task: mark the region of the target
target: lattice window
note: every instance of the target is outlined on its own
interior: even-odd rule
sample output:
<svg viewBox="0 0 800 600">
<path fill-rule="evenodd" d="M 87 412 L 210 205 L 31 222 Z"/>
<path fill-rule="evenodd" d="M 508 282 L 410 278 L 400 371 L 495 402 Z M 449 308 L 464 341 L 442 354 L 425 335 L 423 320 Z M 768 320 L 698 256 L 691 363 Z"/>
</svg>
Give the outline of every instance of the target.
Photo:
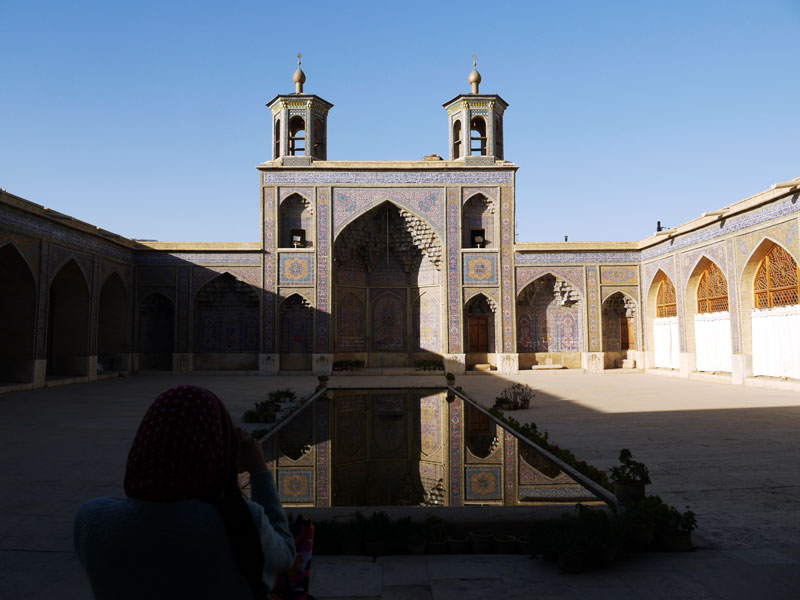
<svg viewBox="0 0 800 600">
<path fill-rule="evenodd" d="M 719 267 L 715 263 L 711 262 L 706 268 L 701 276 L 697 291 L 698 313 L 711 313 L 728 311 L 729 307 L 728 302 L 728 291 L 726 278 Z"/>
<path fill-rule="evenodd" d="M 657 293 L 657 318 L 670 317 L 677 316 L 677 303 L 676 292 L 674 286 L 668 277 L 665 277 L 660 284 Z"/>
<path fill-rule="evenodd" d="M 796 262 L 786 250 L 776 243 L 764 258 L 759 266 L 756 274 L 754 287 L 755 301 L 755 307 L 761 309 L 798 304 L 798 267 Z"/>
</svg>

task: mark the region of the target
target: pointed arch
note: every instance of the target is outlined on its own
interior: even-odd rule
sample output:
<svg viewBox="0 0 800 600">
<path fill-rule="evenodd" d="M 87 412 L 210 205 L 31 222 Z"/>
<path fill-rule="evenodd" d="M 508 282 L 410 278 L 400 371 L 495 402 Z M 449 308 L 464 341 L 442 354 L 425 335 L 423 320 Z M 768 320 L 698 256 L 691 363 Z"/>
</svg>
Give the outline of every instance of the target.
<svg viewBox="0 0 800 600">
<path fill-rule="evenodd" d="M 27 383 L 33 381 L 33 367 L 35 343 L 37 292 L 36 279 L 24 255 L 13 241 L 0 246 L 0 329 L 3 333 L 0 345 L 0 382 L 19 383 Z"/>
<path fill-rule="evenodd" d="M 462 248 L 492 248 L 497 246 L 495 219 L 494 214 L 495 210 L 493 200 L 480 192 L 475 192 L 463 204 L 461 213 L 462 225 Z"/>
<path fill-rule="evenodd" d="M 139 360 L 139 370 L 156 370 L 171 371 L 173 367 L 173 359 L 175 332 L 175 307 L 173 301 L 165 295 L 159 292 L 154 292 L 147 295 L 139 301 L 138 312 L 138 328 L 137 345 Z"/>
<path fill-rule="evenodd" d="M 53 376 L 88 375 L 89 361 L 90 298 L 89 287 L 84 272 L 74 258 L 69 258 L 58 271 L 51 281 L 49 293 L 47 334 L 47 374 Z"/>
<path fill-rule="evenodd" d="M 625 356 L 613 356 L 614 362 L 610 360 L 606 362 L 606 368 L 614 367 L 617 359 L 626 359 L 628 350 L 637 350 L 637 333 L 636 321 L 638 314 L 638 304 L 632 296 L 623 291 L 619 290 L 605 297 L 602 304 L 602 327 L 603 353 L 624 353 Z"/>
<path fill-rule="evenodd" d="M 481 291 L 472 295 L 465 303 L 463 313 L 464 317 L 465 345 L 465 352 L 469 355 L 477 353 L 483 355 L 479 357 L 468 357 L 468 363 L 485 363 L 487 359 L 486 354 L 495 353 L 497 344 L 496 337 L 496 322 L 497 310 L 496 303 Z"/>
<path fill-rule="evenodd" d="M 99 365 L 106 371 L 128 371 L 130 367 L 130 344 L 131 338 L 130 315 L 130 302 L 128 292 L 119 273 L 115 270 L 110 273 L 101 286 L 98 301 L 97 356 Z"/>
<path fill-rule="evenodd" d="M 540 353 L 544 352 L 573 353 L 581 352 L 583 345 L 583 313 L 581 295 L 569 282 L 550 273 L 541 275 L 526 285 L 517 296 L 517 352 L 522 353 Z"/>
<path fill-rule="evenodd" d="M 257 353 L 259 348 L 259 298 L 255 288 L 226 271 L 215 276 L 197 290 L 194 300 L 194 350 L 196 354 L 249 353 Z M 208 368 L 223 368 L 220 364 Z"/>
<path fill-rule="evenodd" d="M 676 289 L 671 279 L 662 269 L 658 269 L 652 278 L 647 298 L 647 317 L 648 339 L 652 340 L 653 366 L 663 368 L 680 369 L 680 334 L 678 318 Z"/>
<path fill-rule="evenodd" d="M 313 311 L 311 303 L 307 298 L 298 293 L 292 293 L 279 304 L 281 352 L 287 354 L 306 354 L 310 355 L 313 349 L 312 345 L 313 339 Z"/>
<path fill-rule="evenodd" d="M 294 192 L 279 202 L 279 230 L 278 239 L 280 248 L 303 248 L 314 247 L 314 217 L 313 202 L 298 192 Z"/>
</svg>

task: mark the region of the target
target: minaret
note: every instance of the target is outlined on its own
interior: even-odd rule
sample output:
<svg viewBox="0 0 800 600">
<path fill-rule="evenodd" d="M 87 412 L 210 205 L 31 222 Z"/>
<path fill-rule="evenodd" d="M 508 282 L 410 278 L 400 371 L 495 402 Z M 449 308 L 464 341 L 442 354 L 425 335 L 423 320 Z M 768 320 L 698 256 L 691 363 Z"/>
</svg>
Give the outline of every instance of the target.
<svg viewBox="0 0 800 600">
<path fill-rule="evenodd" d="M 477 69 L 477 56 L 473 54 L 473 69 L 468 78 L 471 89 L 471 94 L 462 94 L 443 104 L 448 113 L 449 123 L 450 160 L 464 160 L 466 164 L 494 164 L 494 159 L 504 159 L 503 144 L 503 114 L 508 105 L 498 94 L 479 94 L 479 88 L 482 78 Z"/>
<path fill-rule="evenodd" d="M 277 96 L 266 105 L 272 112 L 273 145 L 272 160 L 280 160 L 283 165 L 309 165 L 315 160 L 327 160 L 327 116 L 332 104 L 313 94 L 305 94 L 303 90 L 306 80 L 306 76 L 301 67 L 301 54 L 298 54 L 297 68 L 292 79 L 295 85 L 295 93 Z"/>
</svg>

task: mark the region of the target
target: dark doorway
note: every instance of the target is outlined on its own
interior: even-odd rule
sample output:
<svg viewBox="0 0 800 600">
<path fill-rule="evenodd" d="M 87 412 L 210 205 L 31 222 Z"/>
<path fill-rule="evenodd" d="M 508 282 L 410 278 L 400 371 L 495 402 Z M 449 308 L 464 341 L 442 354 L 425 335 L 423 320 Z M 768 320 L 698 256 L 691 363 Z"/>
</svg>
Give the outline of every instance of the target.
<svg viewBox="0 0 800 600">
<path fill-rule="evenodd" d="M 36 286 L 34 278 L 27 263 L 17 249 L 12 244 L 0 248 L 0 284 L 2 291 L 0 295 L 0 330 L 2 334 L 0 346 L 0 382 L 15 383 L 23 383 L 32 382 L 33 376 L 36 295 Z"/>
<path fill-rule="evenodd" d="M 139 370 L 172 370 L 174 342 L 174 326 L 175 312 L 173 303 L 165 296 L 159 293 L 154 293 L 147 296 L 139 303 Z"/>
</svg>

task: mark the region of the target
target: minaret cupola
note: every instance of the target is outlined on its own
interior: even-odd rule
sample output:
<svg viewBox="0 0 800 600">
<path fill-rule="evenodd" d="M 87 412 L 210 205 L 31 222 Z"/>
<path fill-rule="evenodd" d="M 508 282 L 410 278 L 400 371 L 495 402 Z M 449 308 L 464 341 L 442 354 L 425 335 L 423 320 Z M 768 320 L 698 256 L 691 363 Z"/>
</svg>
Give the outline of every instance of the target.
<svg viewBox="0 0 800 600">
<path fill-rule="evenodd" d="M 301 54 L 298 54 L 298 66 L 292 78 L 295 85 L 295 93 L 277 96 L 267 104 L 272 114 L 273 147 L 272 160 L 281 160 L 283 165 L 310 165 L 313 160 L 327 160 L 327 116 L 332 104 L 314 94 L 305 94 L 303 90 L 306 80 L 306 76 L 301 67 Z"/>
<path fill-rule="evenodd" d="M 468 78 L 471 89 L 471 94 L 462 94 L 443 104 L 448 113 L 449 124 L 450 160 L 463 160 L 468 164 L 493 164 L 495 159 L 504 159 L 503 140 L 503 114 L 508 105 L 498 94 L 479 94 L 479 88 L 482 78 L 477 69 L 477 56 L 473 55 L 473 69 Z"/>
</svg>

